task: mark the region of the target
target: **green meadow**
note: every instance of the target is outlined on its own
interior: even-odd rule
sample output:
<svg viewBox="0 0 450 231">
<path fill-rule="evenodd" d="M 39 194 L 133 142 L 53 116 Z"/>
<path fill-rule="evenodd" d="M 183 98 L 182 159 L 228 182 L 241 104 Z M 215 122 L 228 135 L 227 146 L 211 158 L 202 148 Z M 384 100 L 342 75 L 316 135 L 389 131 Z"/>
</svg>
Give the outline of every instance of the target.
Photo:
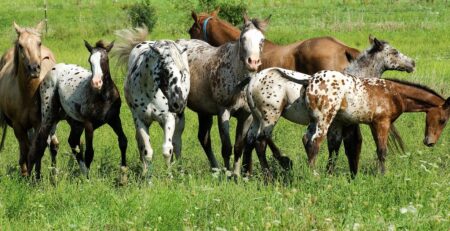
<svg viewBox="0 0 450 231">
<path fill-rule="evenodd" d="M 322 145 L 317 164 L 317 176 L 306 165 L 306 155 L 300 140 L 306 128 L 281 119 L 274 132 L 274 139 L 284 153 L 294 161 L 293 170 L 288 174 L 282 174 L 277 163 L 268 151 L 271 166 L 279 174 L 273 184 L 264 184 L 255 154 L 254 159 L 254 176 L 247 181 L 240 180 L 236 183 L 227 179 L 225 174 L 212 174 L 206 157 L 197 139 L 197 115 L 187 109 L 182 155 L 177 167 L 170 170 L 173 176 L 169 177 L 161 151 L 163 130 L 155 123 L 151 129 L 151 140 L 154 151 L 154 166 L 152 184 L 140 177 L 141 167 L 130 110 L 124 102 L 121 111 L 123 126 L 129 142 L 127 151 L 129 181 L 126 186 L 117 186 L 116 179 L 119 174 L 120 154 L 115 134 L 106 126 L 96 130 L 94 137 L 95 154 L 89 180 L 84 178 L 72 156 L 67 140 L 69 132 L 67 122 L 59 123 L 57 134 L 61 144 L 58 159 L 58 173 L 56 179 L 50 176 L 50 157 L 48 150 L 43 159 L 43 177 L 39 183 L 20 177 L 18 164 L 19 148 L 11 127 L 8 131 L 5 147 L 0 154 L 0 230 L 323 230 L 450 230 L 450 124 L 444 131 L 438 143 L 432 149 L 423 145 L 425 122 L 425 113 L 404 114 L 395 123 L 407 147 L 406 153 L 388 152 L 386 176 L 377 175 L 375 146 L 369 128 L 363 125 L 364 140 L 360 163 L 360 172 L 355 180 L 350 180 L 347 160 L 341 148 L 335 175 L 326 174 L 325 168 L 328 155 L 326 144 Z M 427 85 L 446 97 L 450 97 L 450 2 L 443 0 L 428 1 L 418 0 L 275 0 L 251 0 L 247 2 L 249 15 L 262 18 L 272 14 L 266 38 L 282 45 L 317 36 L 334 36 L 348 45 L 362 50 L 368 47 L 369 33 L 388 41 L 402 52 L 415 60 L 417 64 L 415 73 L 386 72 L 385 77 L 404 79 Z M 74 63 L 88 68 L 88 52 L 83 44 L 83 38 L 92 43 L 100 39 L 111 41 L 115 39 L 114 30 L 131 27 L 124 8 L 136 1 L 129 0 L 50 0 L 48 4 L 48 31 L 43 34 L 43 43 L 53 51 L 58 62 Z M 189 38 L 187 31 L 192 24 L 191 11 L 201 9 L 197 0 L 150 0 L 156 10 L 159 19 L 148 40 Z M 0 51 L 3 52 L 12 45 L 16 35 L 12 25 L 14 21 L 23 26 L 34 26 L 44 18 L 44 1 L 16 0 L 0 2 Z M 118 66 L 115 59 L 111 59 L 111 68 L 114 79 L 122 94 L 125 74 Z M 213 148 L 217 158 L 222 163 L 219 134 L 215 122 L 212 132 Z M 233 129 L 236 121 L 232 119 Z"/>
</svg>

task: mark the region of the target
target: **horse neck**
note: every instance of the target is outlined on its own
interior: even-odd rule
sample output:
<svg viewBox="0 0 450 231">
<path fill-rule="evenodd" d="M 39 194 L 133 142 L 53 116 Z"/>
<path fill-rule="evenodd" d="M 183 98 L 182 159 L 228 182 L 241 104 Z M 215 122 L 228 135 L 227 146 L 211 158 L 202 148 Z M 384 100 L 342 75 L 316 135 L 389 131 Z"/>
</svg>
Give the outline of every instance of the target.
<svg viewBox="0 0 450 231">
<path fill-rule="evenodd" d="M 214 46 L 219 46 L 228 42 L 230 42 L 238 40 L 240 35 L 240 30 L 226 23 L 221 21 L 218 19 L 214 20 L 211 20 L 208 24 L 206 28 L 208 40 L 207 42 Z M 215 22 L 218 25 L 214 25 Z"/>
<path fill-rule="evenodd" d="M 20 93 L 23 97 L 21 98 L 25 101 L 32 98 L 35 94 L 39 87 L 40 82 L 40 78 L 33 78 L 27 74 L 26 69 L 26 68 L 17 51 L 15 51 L 14 54 L 15 63 L 14 64 L 14 74 L 17 79 Z"/>
<path fill-rule="evenodd" d="M 429 110 L 431 108 L 437 107 L 443 105 L 445 100 L 439 96 L 433 93 L 418 87 L 412 86 L 391 81 L 388 81 L 402 97 L 402 98 L 405 103 L 406 107 L 404 110 L 406 112 L 421 112 Z"/>
<path fill-rule="evenodd" d="M 344 69 L 344 73 L 347 74 L 352 75 L 356 77 L 363 78 L 381 78 L 381 77 L 385 70 L 383 62 L 379 62 L 368 56 L 368 54 L 364 53 L 363 53 L 354 61 L 346 68 Z"/>
</svg>

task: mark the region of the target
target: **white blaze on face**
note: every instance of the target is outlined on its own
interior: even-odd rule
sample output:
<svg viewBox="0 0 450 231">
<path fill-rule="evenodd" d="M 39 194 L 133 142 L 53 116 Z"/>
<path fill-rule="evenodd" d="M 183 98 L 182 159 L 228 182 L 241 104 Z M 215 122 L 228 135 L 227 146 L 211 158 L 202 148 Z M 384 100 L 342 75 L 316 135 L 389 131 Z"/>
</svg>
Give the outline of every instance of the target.
<svg viewBox="0 0 450 231">
<path fill-rule="evenodd" d="M 101 53 L 99 52 L 94 52 L 90 57 L 91 68 L 93 73 L 92 72 L 92 77 L 91 86 L 95 89 L 100 90 L 102 86 L 103 82 L 102 83 L 103 73 L 100 63 L 101 57 Z"/>
<path fill-rule="evenodd" d="M 264 39 L 264 35 L 259 30 L 255 29 L 249 29 L 243 36 L 243 40 L 242 38 L 243 44 L 241 45 L 245 48 L 244 49 L 246 52 L 245 62 L 250 69 L 256 71 L 257 69 L 261 64 L 261 43 Z"/>
</svg>

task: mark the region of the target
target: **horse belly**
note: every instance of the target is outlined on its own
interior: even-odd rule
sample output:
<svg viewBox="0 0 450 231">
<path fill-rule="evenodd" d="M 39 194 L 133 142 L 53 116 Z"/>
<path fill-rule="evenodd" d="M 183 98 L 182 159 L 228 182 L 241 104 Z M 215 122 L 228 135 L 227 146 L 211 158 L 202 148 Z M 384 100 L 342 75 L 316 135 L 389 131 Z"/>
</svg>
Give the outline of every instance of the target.
<svg viewBox="0 0 450 231">
<path fill-rule="evenodd" d="M 310 121 L 309 113 L 307 108 L 303 102 L 302 100 L 302 102 L 298 102 L 294 103 L 287 107 L 286 108 L 283 112 L 282 116 L 286 119 L 297 124 L 308 125 Z"/>
</svg>

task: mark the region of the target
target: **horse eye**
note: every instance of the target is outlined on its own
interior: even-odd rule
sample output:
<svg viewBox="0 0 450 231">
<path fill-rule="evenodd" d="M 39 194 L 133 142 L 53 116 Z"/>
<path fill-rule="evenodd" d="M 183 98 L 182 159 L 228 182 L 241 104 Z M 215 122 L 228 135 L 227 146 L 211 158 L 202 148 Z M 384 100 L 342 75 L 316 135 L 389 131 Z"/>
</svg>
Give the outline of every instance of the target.
<svg viewBox="0 0 450 231">
<path fill-rule="evenodd" d="M 20 50 L 23 49 L 22 45 L 20 44 L 18 44 L 18 47 Z"/>
<path fill-rule="evenodd" d="M 439 120 L 440 125 L 441 124 L 443 124 L 447 121 L 443 119 Z"/>
<path fill-rule="evenodd" d="M 39 41 L 38 46 L 41 46 L 41 42 L 40 43 Z"/>
</svg>

